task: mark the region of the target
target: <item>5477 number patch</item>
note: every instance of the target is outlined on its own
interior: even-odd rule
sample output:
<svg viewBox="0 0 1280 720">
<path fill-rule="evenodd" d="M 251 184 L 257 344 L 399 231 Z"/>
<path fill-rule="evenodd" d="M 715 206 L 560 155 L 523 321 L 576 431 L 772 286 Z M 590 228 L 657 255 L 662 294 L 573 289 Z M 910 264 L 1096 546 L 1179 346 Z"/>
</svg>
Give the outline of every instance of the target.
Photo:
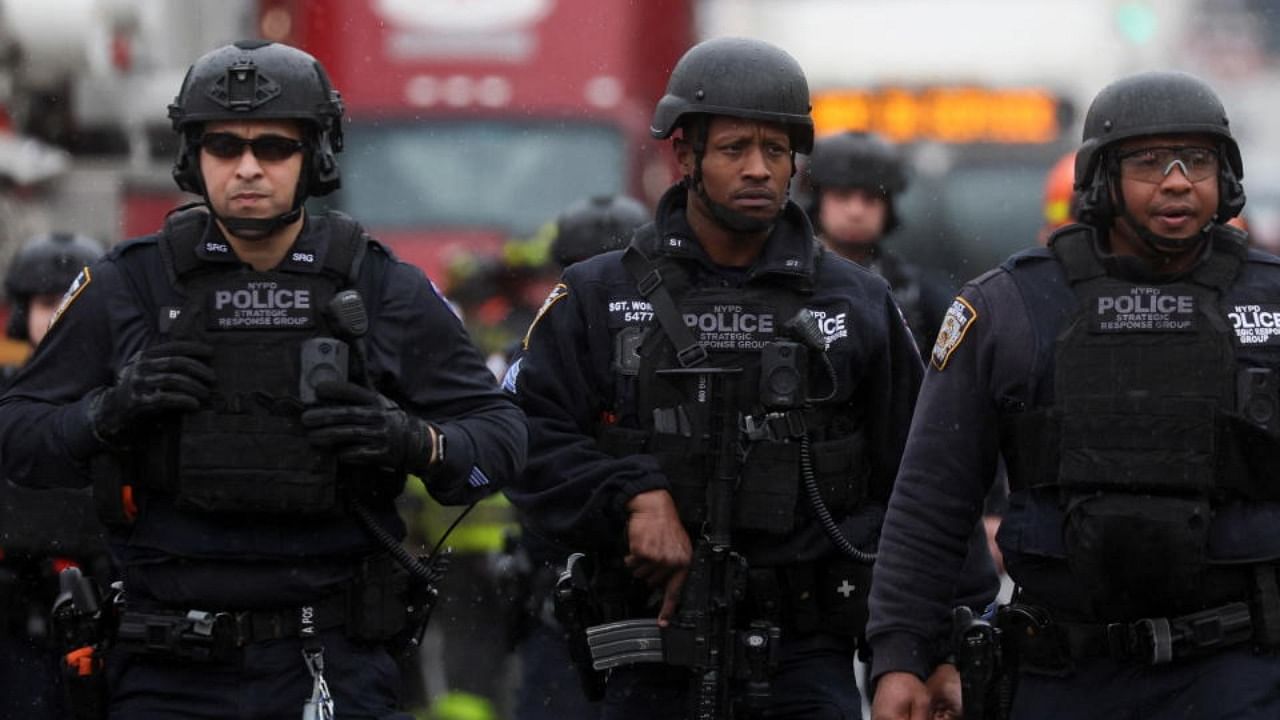
<svg viewBox="0 0 1280 720">
<path fill-rule="evenodd" d="M 931 352 L 930 363 L 935 369 L 940 371 L 945 368 L 951 356 L 961 343 L 978 315 L 972 306 L 962 298 L 957 298 L 945 313 L 935 345 Z"/>
</svg>

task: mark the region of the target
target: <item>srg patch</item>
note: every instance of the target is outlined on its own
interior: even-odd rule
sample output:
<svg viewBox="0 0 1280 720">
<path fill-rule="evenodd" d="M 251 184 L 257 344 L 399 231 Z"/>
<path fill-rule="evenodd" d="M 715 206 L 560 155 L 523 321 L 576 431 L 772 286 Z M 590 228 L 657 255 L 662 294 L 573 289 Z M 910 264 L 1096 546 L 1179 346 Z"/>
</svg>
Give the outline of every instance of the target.
<svg viewBox="0 0 1280 720">
<path fill-rule="evenodd" d="M 558 283 L 551 291 L 537 312 L 528 329 L 522 341 L 522 347 L 527 350 L 532 333 L 534 329 L 539 322 L 555 303 L 568 296 L 569 292 L 567 286 L 563 283 Z"/>
<path fill-rule="evenodd" d="M 977 314 L 973 307 L 964 299 L 958 297 L 946 312 L 934 347 L 931 353 L 930 363 L 936 369 L 940 371 L 945 368 L 953 352 L 957 349 L 976 318 Z"/>
<path fill-rule="evenodd" d="M 89 267 L 85 266 L 73 281 L 64 294 L 58 306 L 51 317 L 49 327 L 52 328 L 63 314 L 79 296 L 90 283 L 92 278 Z"/>
</svg>

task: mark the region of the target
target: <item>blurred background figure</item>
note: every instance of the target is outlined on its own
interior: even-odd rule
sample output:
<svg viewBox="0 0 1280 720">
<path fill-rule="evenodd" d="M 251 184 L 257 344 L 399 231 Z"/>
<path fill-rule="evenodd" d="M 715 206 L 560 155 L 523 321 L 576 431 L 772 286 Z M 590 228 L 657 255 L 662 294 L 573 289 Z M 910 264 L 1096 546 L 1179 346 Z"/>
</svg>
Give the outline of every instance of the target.
<svg viewBox="0 0 1280 720">
<path fill-rule="evenodd" d="M 68 566 L 78 566 L 104 589 L 111 579 L 105 531 L 97 518 L 90 489 L 30 490 L 0 478 L 0 717 L 60 720 L 70 717 L 62 677 L 61 651 L 51 630 L 50 612 L 59 589 L 58 573 Z M 11 260 L 3 285 L 10 311 L 5 336 L 33 348 L 41 342 L 65 294 L 80 271 L 104 253 L 104 245 L 89 236 L 67 233 L 46 233 L 29 238 Z M 7 371 L 0 382 L 6 385 L 14 373 Z"/>
<path fill-rule="evenodd" d="M 1043 206 L 1044 224 L 1037 236 L 1038 243 L 1046 246 L 1049 235 L 1059 228 L 1075 222 L 1078 200 L 1074 187 L 1074 173 L 1075 151 L 1065 154 L 1053 165 L 1046 176 L 1044 186 Z"/>
<path fill-rule="evenodd" d="M 884 247 L 884 241 L 901 224 L 895 200 L 908 186 L 905 164 L 896 148 L 872 133 L 843 132 L 817 140 L 807 170 L 811 200 L 808 212 L 816 233 L 834 252 L 875 272 L 887 280 L 923 355 L 932 347 L 943 316 L 952 298 L 951 289 Z"/>
</svg>

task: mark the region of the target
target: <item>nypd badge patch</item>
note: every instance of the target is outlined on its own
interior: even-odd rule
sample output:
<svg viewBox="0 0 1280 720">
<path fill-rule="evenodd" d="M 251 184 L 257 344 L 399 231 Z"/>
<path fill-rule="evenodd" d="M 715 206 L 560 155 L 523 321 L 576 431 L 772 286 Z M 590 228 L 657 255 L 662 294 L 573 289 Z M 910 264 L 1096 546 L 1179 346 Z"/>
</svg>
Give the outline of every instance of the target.
<svg viewBox="0 0 1280 720">
<path fill-rule="evenodd" d="M 937 370 L 944 370 L 951 356 L 961 343 L 973 322 L 977 318 L 977 314 L 973 307 L 963 298 L 956 298 L 945 314 L 935 345 L 931 353 L 930 363 Z"/>
<path fill-rule="evenodd" d="M 539 322 L 555 303 L 567 296 L 569 291 L 566 285 L 562 283 L 558 283 L 551 291 L 537 312 L 528 329 L 522 341 L 522 347 L 527 350 L 531 335 L 534 329 Z"/>
<path fill-rule="evenodd" d="M 76 277 L 68 288 L 54 312 L 50 320 L 49 328 L 52 328 L 57 322 L 62 315 L 71 305 L 91 282 L 91 274 L 89 269 L 86 265 Z"/>
</svg>

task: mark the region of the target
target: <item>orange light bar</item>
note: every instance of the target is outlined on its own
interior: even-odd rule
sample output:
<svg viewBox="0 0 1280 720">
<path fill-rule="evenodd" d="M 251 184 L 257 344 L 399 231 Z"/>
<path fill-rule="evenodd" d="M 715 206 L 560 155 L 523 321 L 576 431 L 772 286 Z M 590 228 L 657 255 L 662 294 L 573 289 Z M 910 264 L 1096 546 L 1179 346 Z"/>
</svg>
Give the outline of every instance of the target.
<svg viewBox="0 0 1280 720">
<path fill-rule="evenodd" d="M 849 130 L 877 132 L 898 143 L 927 140 L 949 143 L 1045 143 L 1057 140 L 1062 130 L 1059 120 L 1058 99 L 1052 94 L 1036 89 L 991 89 L 975 87 L 932 87 L 919 89 L 887 88 L 872 90 L 831 90 L 816 93 L 813 100 L 813 117 L 817 134 L 822 135 Z"/>
</svg>

